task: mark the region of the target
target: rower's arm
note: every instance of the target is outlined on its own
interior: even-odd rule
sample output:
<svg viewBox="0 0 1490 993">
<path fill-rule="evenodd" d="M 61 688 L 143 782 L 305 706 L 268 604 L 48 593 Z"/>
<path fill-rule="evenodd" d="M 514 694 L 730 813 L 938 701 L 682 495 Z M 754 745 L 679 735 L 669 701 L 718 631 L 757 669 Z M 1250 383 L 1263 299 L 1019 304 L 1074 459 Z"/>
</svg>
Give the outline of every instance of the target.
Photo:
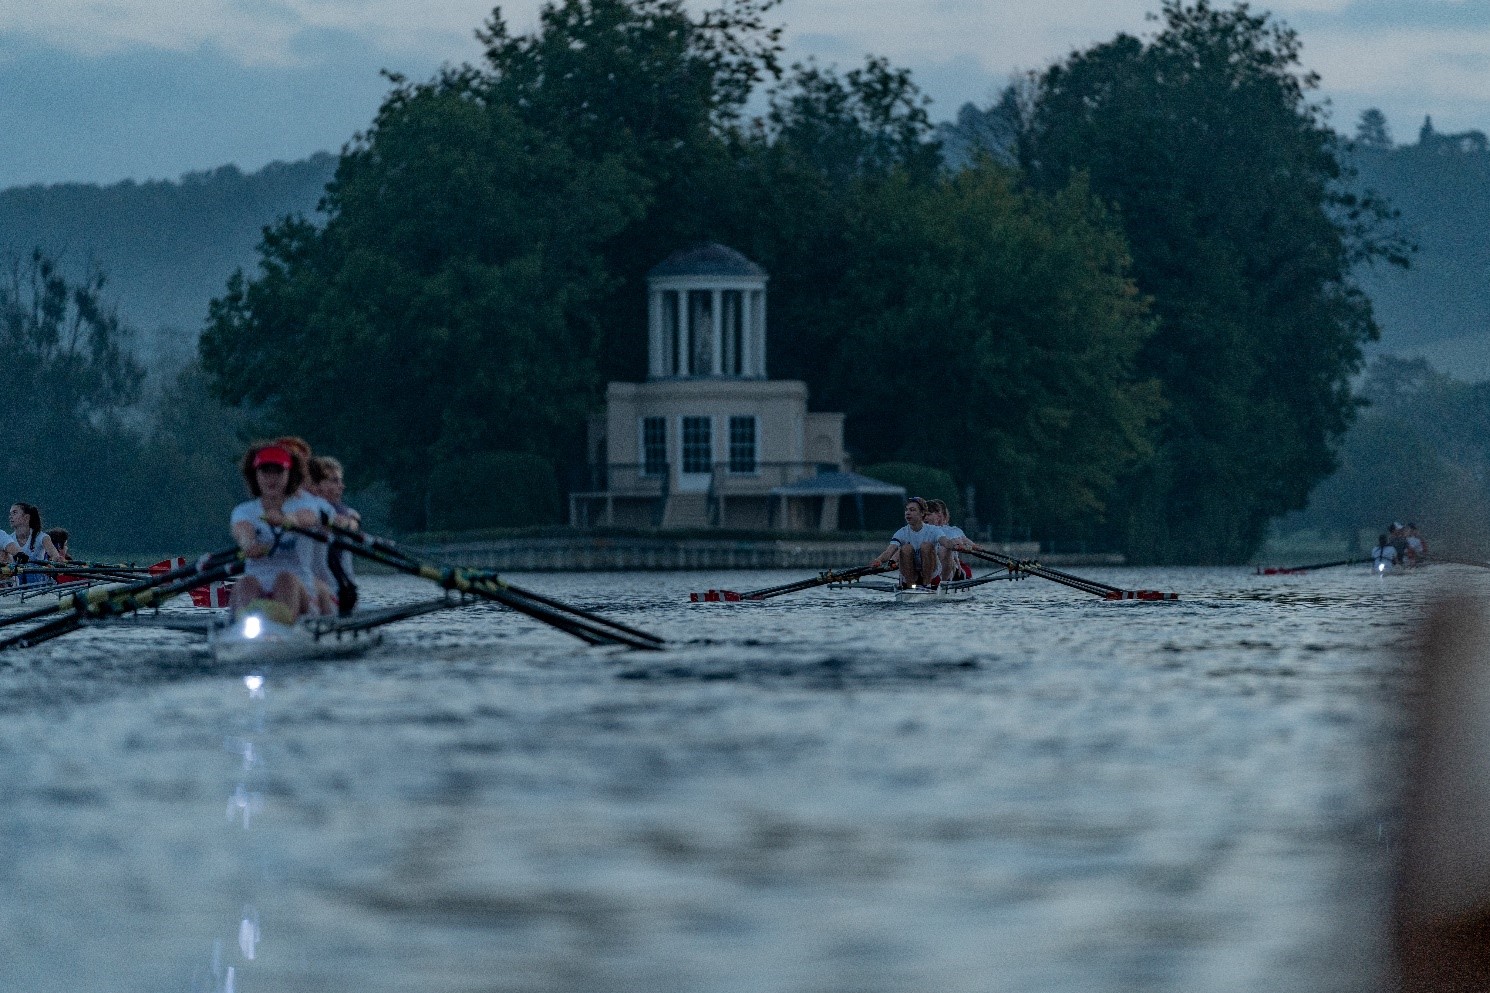
<svg viewBox="0 0 1490 993">
<path fill-rule="evenodd" d="M 264 556 L 268 548 L 257 540 L 254 524 L 248 521 L 239 521 L 232 525 L 232 533 L 235 541 L 247 556 L 255 558 Z"/>
<path fill-rule="evenodd" d="M 884 550 L 872 560 L 871 566 L 877 568 L 884 562 L 895 558 L 900 550 L 900 546 L 898 542 L 892 541 Z"/>
</svg>

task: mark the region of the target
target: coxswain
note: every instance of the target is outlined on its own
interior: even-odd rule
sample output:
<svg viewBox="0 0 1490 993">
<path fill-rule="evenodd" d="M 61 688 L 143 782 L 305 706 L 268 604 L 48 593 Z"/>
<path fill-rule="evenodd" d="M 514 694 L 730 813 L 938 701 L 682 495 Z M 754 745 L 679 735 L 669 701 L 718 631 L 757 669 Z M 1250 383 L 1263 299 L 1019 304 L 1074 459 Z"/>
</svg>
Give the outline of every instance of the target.
<svg viewBox="0 0 1490 993">
<path fill-rule="evenodd" d="M 929 511 L 928 503 L 920 497 L 910 497 L 905 504 L 904 518 L 907 523 L 893 535 L 888 546 L 870 562 L 871 568 L 878 568 L 887 562 L 898 563 L 901 588 L 931 586 L 937 567 L 936 543 L 941 531 L 926 521 Z"/>
<path fill-rule="evenodd" d="M 48 534 L 42 530 L 41 514 L 37 506 L 17 501 L 10 509 L 9 521 L 14 533 L 9 536 L 4 549 L 13 564 L 60 562 L 62 558 Z M 50 576 L 40 572 L 18 572 L 16 578 L 17 585 L 32 585 L 53 582 Z"/>
<path fill-rule="evenodd" d="M 1398 560 L 1397 551 L 1387 534 L 1380 534 L 1377 546 L 1372 551 L 1373 565 L 1377 572 L 1383 573 L 1395 567 Z"/>
<path fill-rule="evenodd" d="M 240 464 L 240 471 L 253 498 L 235 507 L 230 518 L 233 537 L 247 559 L 242 577 L 233 585 L 230 602 L 235 615 L 251 610 L 263 612 L 280 623 L 289 624 L 316 610 L 312 591 L 315 583 L 300 545 L 311 540 L 281 528 L 288 521 L 307 527 L 317 523 L 315 512 L 309 507 L 290 504 L 291 495 L 302 487 L 305 476 L 304 464 L 295 453 L 280 445 L 262 442 L 250 446 Z"/>
</svg>

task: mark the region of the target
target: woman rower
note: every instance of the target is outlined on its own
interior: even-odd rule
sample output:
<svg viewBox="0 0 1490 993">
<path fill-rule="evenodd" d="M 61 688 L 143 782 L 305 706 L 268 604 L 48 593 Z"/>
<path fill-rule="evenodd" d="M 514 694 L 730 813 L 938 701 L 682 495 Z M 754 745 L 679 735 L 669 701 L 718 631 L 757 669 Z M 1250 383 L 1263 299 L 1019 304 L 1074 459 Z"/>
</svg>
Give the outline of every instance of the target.
<svg viewBox="0 0 1490 993">
<path fill-rule="evenodd" d="M 314 457 L 309 443 L 299 436 L 280 436 L 273 443 L 294 453 L 305 467 L 306 475 L 301 487 L 290 495 L 294 508 L 307 507 L 313 512 L 315 523 L 333 522 L 344 525 L 348 522 L 343 520 L 334 506 L 320 495 L 313 481 L 316 471 L 311 467 Z M 340 612 L 339 599 L 335 591 L 339 585 L 330 567 L 327 546 L 324 542 L 311 541 L 304 544 L 302 553 L 313 581 L 309 588 L 319 612 L 329 615 Z"/>
<path fill-rule="evenodd" d="M 10 524 L 14 532 L 4 548 L 11 562 L 18 564 L 60 562 L 62 558 L 49 535 L 42 530 L 41 514 L 37 506 L 17 501 L 10 509 Z M 50 576 L 40 572 L 18 572 L 16 579 L 18 585 L 44 584 L 53 581 Z"/>
<path fill-rule="evenodd" d="M 304 464 L 292 450 L 273 443 L 257 443 L 249 448 L 241 462 L 240 471 L 253 498 L 235 507 L 230 520 L 234 538 L 247 559 L 243 576 L 233 585 L 230 602 L 235 615 L 251 609 L 266 613 L 279 623 L 290 624 L 305 614 L 316 612 L 312 591 L 315 583 L 299 545 L 310 540 L 280 529 L 287 521 L 309 527 L 317 523 L 314 509 L 289 503 L 291 496 L 299 490 L 305 478 Z"/>
</svg>

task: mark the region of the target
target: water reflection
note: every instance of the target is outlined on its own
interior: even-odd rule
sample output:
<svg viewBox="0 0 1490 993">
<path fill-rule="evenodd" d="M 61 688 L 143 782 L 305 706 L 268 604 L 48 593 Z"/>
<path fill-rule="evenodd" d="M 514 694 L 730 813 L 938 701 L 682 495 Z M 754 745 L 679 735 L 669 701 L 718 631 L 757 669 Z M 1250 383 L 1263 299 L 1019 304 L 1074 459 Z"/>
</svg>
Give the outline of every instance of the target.
<svg viewBox="0 0 1490 993">
<path fill-rule="evenodd" d="M 239 757 L 238 779 L 228 797 L 225 813 L 226 823 L 240 827 L 244 833 L 252 829 L 256 817 L 263 807 L 263 792 L 256 787 L 264 766 L 259 739 L 266 729 L 267 681 L 263 673 L 255 671 L 245 675 L 242 680 L 249 704 L 245 734 L 224 739 L 225 750 Z M 237 962 L 231 960 L 227 942 L 221 938 L 214 939 L 207 976 L 197 978 L 192 987 L 194 993 L 235 993 L 240 966 L 257 959 L 261 935 L 259 912 L 252 902 L 244 902 L 240 913 L 236 930 Z"/>
</svg>

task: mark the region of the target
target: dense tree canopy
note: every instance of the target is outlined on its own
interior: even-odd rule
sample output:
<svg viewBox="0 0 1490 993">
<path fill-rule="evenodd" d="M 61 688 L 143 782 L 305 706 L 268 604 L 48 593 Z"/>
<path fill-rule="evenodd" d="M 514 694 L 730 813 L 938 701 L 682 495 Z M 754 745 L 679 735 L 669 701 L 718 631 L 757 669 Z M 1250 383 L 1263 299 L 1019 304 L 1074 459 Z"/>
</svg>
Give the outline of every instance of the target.
<svg viewBox="0 0 1490 993">
<path fill-rule="evenodd" d="M 1160 379 L 1169 405 L 1155 457 L 1128 481 L 1121 542 L 1147 559 L 1213 562 L 1243 559 L 1253 550 L 1271 517 L 1303 505 L 1311 488 L 1335 467 L 1332 448 L 1355 411 L 1348 380 L 1361 364 L 1361 345 L 1378 335 L 1367 299 L 1348 280 L 1351 265 L 1364 256 L 1393 253 L 1394 246 L 1373 236 L 1374 208 L 1339 193 L 1338 141 L 1307 97 L 1317 80 L 1299 68 L 1299 42 L 1294 32 L 1242 4 L 1233 8 L 1166 0 L 1158 33 L 1147 41 L 1125 35 L 1075 55 L 1041 75 L 1022 137 L 1022 161 L 1035 182 L 1052 189 L 1084 172 L 1097 195 L 1117 208 L 1131 249 L 1138 286 L 1153 299 L 1160 329 L 1139 354 L 1139 370 Z"/>
<path fill-rule="evenodd" d="M 736 246 L 771 272 L 770 374 L 807 380 L 817 408 L 845 410 L 854 458 L 931 465 L 978 489 L 977 514 L 995 524 L 1107 537 L 1143 558 L 1215 561 L 1245 557 L 1271 517 L 1302 504 L 1355 410 L 1347 381 L 1374 329 L 1369 307 L 1347 278 L 1351 264 L 1392 250 L 1374 236 L 1375 204 L 1342 194 L 1335 140 L 1310 104 L 1293 33 L 1246 8 L 1166 2 L 1162 29 L 1149 41 L 1123 36 L 1059 64 L 979 117 L 950 170 L 911 75 L 875 56 L 844 72 L 810 62 L 781 70 L 779 30 L 765 21 L 776 0 L 733 0 L 698 14 L 679 0 L 559 0 L 544 7 L 535 33 L 513 36 L 496 11 L 481 32 L 485 59 L 417 84 L 398 78 L 372 126 L 345 150 L 318 223 L 289 217 L 266 232 L 258 273 L 235 277 L 213 308 L 201 355 L 218 394 L 345 456 L 357 481 L 387 480 L 402 526 L 427 524 L 431 470 L 484 457 L 570 459 L 586 412 L 599 406 L 604 382 L 643 375 L 645 270 L 677 249 L 704 238 Z M 746 99 L 769 84 L 763 116 L 748 118 Z"/>
</svg>

